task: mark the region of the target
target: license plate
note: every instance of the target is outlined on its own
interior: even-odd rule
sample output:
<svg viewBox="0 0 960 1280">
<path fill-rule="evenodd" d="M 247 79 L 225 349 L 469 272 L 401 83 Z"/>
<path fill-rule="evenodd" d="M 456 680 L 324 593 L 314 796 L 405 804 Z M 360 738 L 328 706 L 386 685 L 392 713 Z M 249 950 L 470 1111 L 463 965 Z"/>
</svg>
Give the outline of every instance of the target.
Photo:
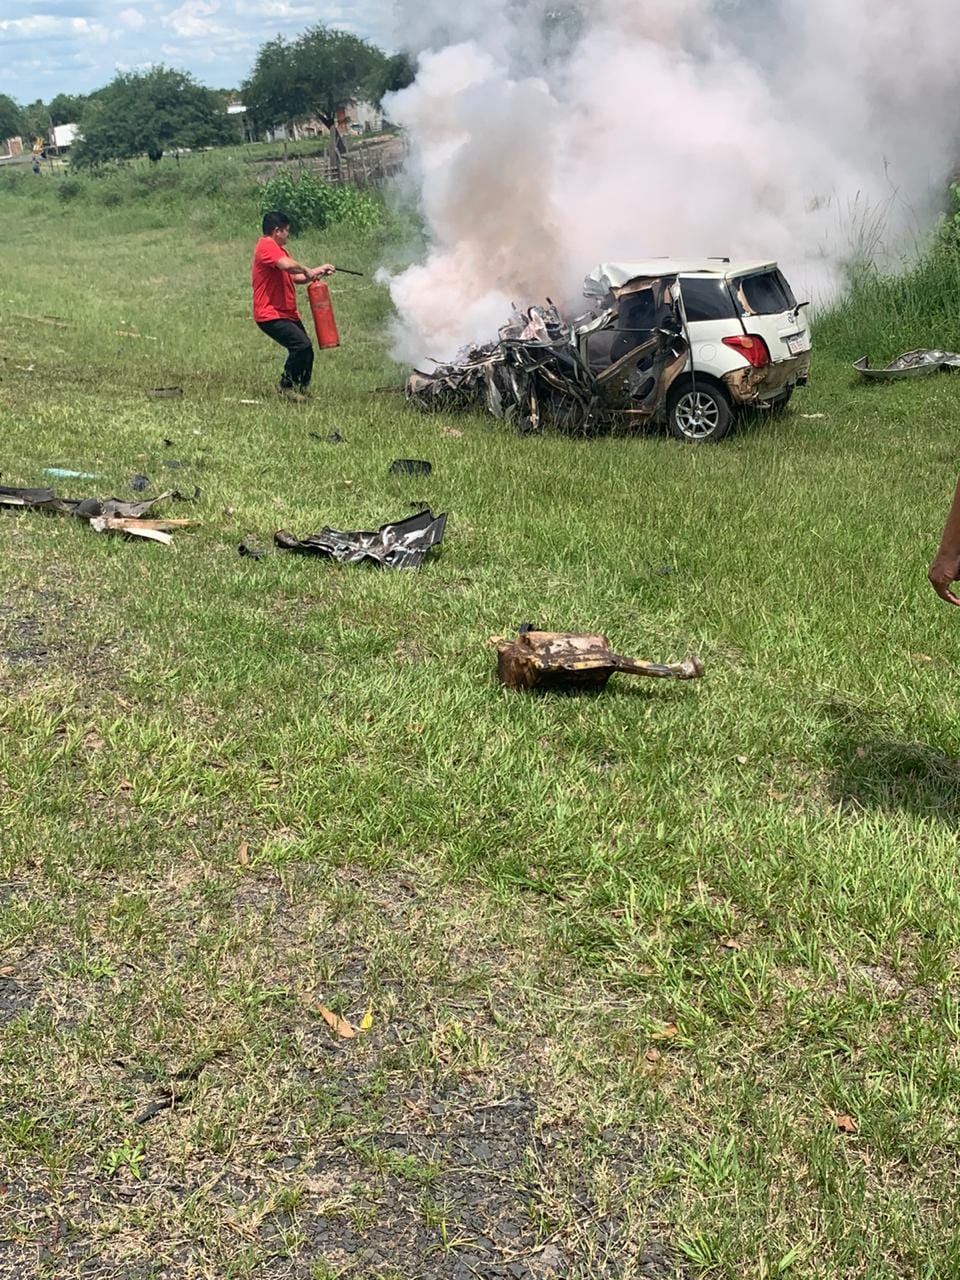
<svg viewBox="0 0 960 1280">
<path fill-rule="evenodd" d="M 810 350 L 810 342 L 807 332 L 803 332 L 787 337 L 786 341 L 788 349 L 791 355 L 795 356 Z"/>
</svg>

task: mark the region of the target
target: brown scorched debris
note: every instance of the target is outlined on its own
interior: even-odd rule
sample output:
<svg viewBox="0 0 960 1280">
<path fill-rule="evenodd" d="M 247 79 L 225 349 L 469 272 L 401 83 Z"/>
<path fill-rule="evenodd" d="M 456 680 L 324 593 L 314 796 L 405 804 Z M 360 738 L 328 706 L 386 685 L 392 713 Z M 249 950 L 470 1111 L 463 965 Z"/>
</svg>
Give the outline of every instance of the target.
<svg viewBox="0 0 960 1280">
<path fill-rule="evenodd" d="M 703 663 L 696 656 L 676 664 L 658 664 L 622 656 L 612 652 L 607 637 L 601 634 L 554 633 L 523 628 L 515 642 L 503 642 L 498 645 L 498 674 L 502 685 L 512 689 L 600 690 L 615 672 L 664 679 L 689 680 L 703 677 Z"/>
</svg>

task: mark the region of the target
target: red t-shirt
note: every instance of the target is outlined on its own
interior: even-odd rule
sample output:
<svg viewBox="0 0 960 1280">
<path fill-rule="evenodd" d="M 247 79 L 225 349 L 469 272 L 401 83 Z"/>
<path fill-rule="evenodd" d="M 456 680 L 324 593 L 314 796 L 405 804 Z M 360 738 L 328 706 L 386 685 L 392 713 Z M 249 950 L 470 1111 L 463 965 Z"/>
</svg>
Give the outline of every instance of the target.
<svg viewBox="0 0 960 1280">
<path fill-rule="evenodd" d="M 300 320 L 297 306 L 295 285 L 289 273 L 279 270 L 276 265 L 277 261 L 288 256 L 272 237 L 262 236 L 258 242 L 254 252 L 252 265 L 253 309 L 254 321 L 259 322 L 281 319 Z"/>
</svg>

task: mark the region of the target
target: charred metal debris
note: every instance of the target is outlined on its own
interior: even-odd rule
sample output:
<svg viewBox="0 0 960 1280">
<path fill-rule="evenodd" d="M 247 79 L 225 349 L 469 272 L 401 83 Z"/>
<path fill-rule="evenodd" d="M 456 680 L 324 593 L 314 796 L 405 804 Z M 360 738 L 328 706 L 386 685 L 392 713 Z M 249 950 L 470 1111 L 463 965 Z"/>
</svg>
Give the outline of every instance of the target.
<svg viewBox="0 0 960 1280">
<path fill-rule="evenodd" d="M 171 531 L 190 527 L 200 523 L 194 520 L 153 518 L 154 508 L 164 501 L 184 501 L 189 499 L 177 490 L 167 491 L 150 500 L 129 502 L 114 497 L 105 499 L 95 498 L 75 499 L 61 498 L 53 488 L 21 488 L 0 486 L 0 507 L 23 508 L 49 514 L 67 515 L 86 521 L 95 532 L 131 535 L 166 544 L 172 542 Z M 198 488 L 192 500 L 199 498 Z"/>
<path fill-rule="evenodd" d="M 446 513 L 434 516 L 429 508 L 404 520 L 384 524 L 376 532 L 346 532 L 326 527 L 318 533 L 300 539 L 282 530 L 275 533 L 274 540 L 279 549 L 320 556 L 346 563 L 366 561 L 391 569 L 418 569 L 431 549 L 442 542 L 447 520 Z"/>
<path fill-rule="evenodd" d="M 593 286 L 598 305 L 583 317 L 567 322 L 553 303 L 517 310 L 493 343 L 465 348 L 450 364 L 437 364 L 432 372 L 415 369 L 406 384 L 407 397 L 427 409 L 464 409 L 483 402 L 494 417 L 516 423 L 520 431 L 535 431 L 548 424 L 572 432 L 585 431 L 614 415 L 651 420 L 664 405 L 671 386 L 686 365 L 689 352 L 677 275 L 659 278 L 641 277 L 616 286 L 606 280 Z"/>
<path fill-rule="evenodd" d="M 564 691 L 602 690 L 613 674 L 618 672 L 660 679 L 687 680 L 701 678 L 704 673 L 703 663 L 696 656 L 674 664 L 653 663 L 612 653 L 607 637 L 599 634 L 552 633 L 524 626 L 516 641 L 497 641 L 499 682 L 506 688 Z"/>
<path fill-rule="evenodd" d="M 960 354 L 934 349 L 918 349 L 903 354 L 882 368 L 872 368 L 868 357 L 864 357 L 854 363 L 854 369 L 867 380 L 889 381 L 915 378 L 941 372 L 957 370 L 960 366 Z"/>
</svg>

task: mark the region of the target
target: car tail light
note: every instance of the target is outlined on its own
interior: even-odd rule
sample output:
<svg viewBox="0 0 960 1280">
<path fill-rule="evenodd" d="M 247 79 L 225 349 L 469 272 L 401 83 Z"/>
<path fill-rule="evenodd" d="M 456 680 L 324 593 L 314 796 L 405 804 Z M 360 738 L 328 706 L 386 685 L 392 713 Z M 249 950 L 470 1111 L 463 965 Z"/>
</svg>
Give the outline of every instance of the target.
<svg viewBox="0 0 960 1280">
<path fill-rule="evenodd" d="M 735 350 L 745 358 L 752 367 L 759 368 L 764 367 L 770 363 L 770 354 L 767 346 L 763 338 L 757 335 L 727 336 L 722 339 L 723 344 Z"/>
</svg>

